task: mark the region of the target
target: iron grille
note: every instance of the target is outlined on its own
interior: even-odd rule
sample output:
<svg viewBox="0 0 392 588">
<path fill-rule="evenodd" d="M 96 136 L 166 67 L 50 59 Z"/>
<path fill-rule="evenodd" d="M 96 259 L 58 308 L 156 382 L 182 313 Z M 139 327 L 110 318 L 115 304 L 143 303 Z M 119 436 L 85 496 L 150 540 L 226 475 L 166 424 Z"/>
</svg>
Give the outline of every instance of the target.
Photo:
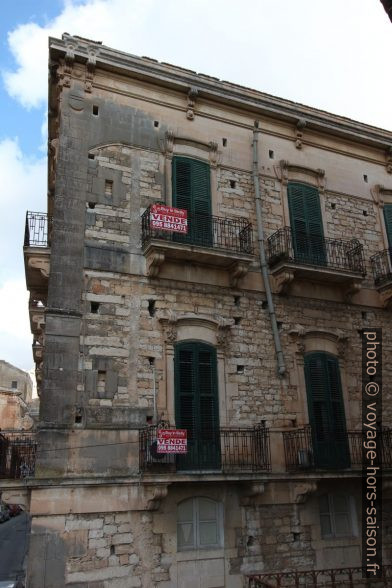
<svg viewBox="0 0 392 588">
<path fill-rule="evenodd" d="M 382 578 L 378 579 L 373 578 L 363 579 L 362 576 L 363 571 L 361 567 L 315 570 L 298 570 L 286 572 L 275 572 L 248 576 L 248 587 L 251 588 L 312 588 L 364 588 L 370 586 L 381 588 L 387 586 L 391 586 L 392 576 L 392 565 L 385 565 L 382 569 Z"/>
<path fill-rule="evenodd" d="M 374 279 L 376 286 L 380 286 L 392 280 L 392 248 L 390 248 L 385 250 L 378 253 L 370 258 Z"/>
<path fill-rule="evenodd" d="M 283 432 L 283 437 L 286 468 L 289 471 L 294 471 L 310 469 L 315 469 L 321 467 L 317 462 L 317 455 L 314 445 L 314 434 L 312 434 L 312 428 L 309 424 L 301 429 Z M 346 435 L 347 439 L 351 468 L 356 469 L 360 469 L 362 465 L 363 436 L 362 431 L 347 431 L 341 435 Z M 383 468 L 392 468 L 392 429 L 383 429 L 381 433 L 381 462 Z M 334 448 L 337 432 L 330 433 L 323 431 L 323 435 L 330 441 L 332 447 Z"/>
<path fill-rule="evenodd" d="M 20 432 L 11 432 L 6 434 L 0 433 L 0 478 L 19 479 L 34 476 L 37 445 L 34 433 Z"/>
<path fill-rule="evenodd" d="M 270 236 L 267 242 L 268 252 L 268 262 L 271 267 L 283 262 L 305 265 L 318 266 L 357 273 L 364 276 L 366 273 L 363 250 L 363 246 L 356 238 L 348 241 L 337 239 L 333 239 L 325 238 L 319 235 L 310 235 L 306 233 L 296 232 L 294 236 L 291 227 L 283 227 Z"/>
<path fill-rule="evenodd" d="M 29 247 L 48 247 L 50 244 L 50 238 L 52 222 L 52 218 L 45 213 L 27 211 L 26 216 L 25 229 L 24 246 Z"/>
<path fill-rule="evenodd" d="M 143 248 L 149 241 L 155 239 L 181 243 L 248 254 L 253 254 L 253 237 L 252 226 L 247 219 L 239 218 L 224 218 L 200 213 L 192 214 L 188 212 L 188 234 L 175 233 L 152 228 L 150 225 L 150 207 L 142 214 L 142 244 Z"/>
<path fill-rule="evenodd" d="M 210 470 L 226 473 L 245 472 L 257 472 L 270 471 L 271 467 L 269 430 L 263 425 L 252 428 L 221 428 L 209 436 L 210 449 L 214 459 L 208 460 L 204 454 L 199 461 L 197 454 L 192 456 L 193 461 L 191 469 L 187 462 L 187 473 Z M 139 466 L 141 472 L 173 472 L 181 470 L 181 456 L 170 454 L 157 454 L 157 431 L 159 426 L 153 425 L 139 431 Z M 219 462 L 215 461 L 218 454 Z M 207 466 L 209 462 L 212 467 Z"/>
</svg>

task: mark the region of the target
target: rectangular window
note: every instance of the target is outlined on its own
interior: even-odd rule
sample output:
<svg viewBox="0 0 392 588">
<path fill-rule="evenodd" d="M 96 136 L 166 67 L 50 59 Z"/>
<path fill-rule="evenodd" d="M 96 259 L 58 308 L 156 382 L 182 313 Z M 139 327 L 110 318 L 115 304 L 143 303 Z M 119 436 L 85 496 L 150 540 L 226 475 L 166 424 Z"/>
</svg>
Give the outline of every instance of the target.
<svg viewBox="0 0 392 588">
<path fill-rule="evenodd" d="M 322 538 L 326 539 L 330 538 L 347 537 L 354 536 L 358 534 L 356 519 L 355 506 L 354 498 L 345 494 L 328 494 L 319 497 L 319 506 L 321 533 Z"/>
<path fill-rule="evenodd" d="M 213 242 L 213 234 L 211 210 L 210 169 L 207 163 L 197 160 L 178 156 L 173 158 L 173 206 L 182 209 L 186 209 L 188 213 L 188 235 L 175 235 L 176 240 L 194 243 L 203 246 L 212 246 Z"/>
<path fill-rule="evenodd" d="M 299 262 L 318 265 L 326 265 L 326 255 L 321 212 L 318 189 L 304 184 L 293 183 L 289 183 L 288 188 L 288 200 L 290 216 L 292 243 L 295 259 Z"/>
<path fill-rule="evenodd" d="M 388 241 L 389 247 L 392 248 L 392 204 L 385 204 L 384 207 L 384 217 L 385 225 Z"/>
<path fill-rule="evenodd" d="M 18 387 L 18 382 L 16 381 L 12 381 L 12 389 L 17 389 Z"/>
</svg>

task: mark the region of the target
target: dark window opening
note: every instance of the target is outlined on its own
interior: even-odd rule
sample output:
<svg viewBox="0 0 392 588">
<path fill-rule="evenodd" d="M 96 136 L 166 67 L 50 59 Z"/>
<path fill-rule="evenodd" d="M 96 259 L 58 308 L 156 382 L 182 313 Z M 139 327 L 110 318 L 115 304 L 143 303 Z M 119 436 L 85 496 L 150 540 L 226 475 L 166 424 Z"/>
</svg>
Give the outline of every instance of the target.
<svg viewBox="0 0 392 588">
<path fill-rule="evenodd" d="M 336 208 L 336 203 L 331 203 L 331 209 L 335 210 Z"/>
<path fill-rule="evenodd" d="M 263 300 L 261 305 L 262 307 L 262 309 L 267 309 L 268 307 L 268 302 L 265 300 Z"/>
<path fill-rule="evenodd" d="M 148 424 L 152 424 L 153 420 L 153 416 L 149 415 L 147 415 L 146 418 L 146 423 Z"/>
<path fill-rule="evenodd" d="M 226 138 L 222 138 L 222 143 L 225 148 L 227 145 L 227 140 Z"/>
<path fill-rule="evenodd" d="M 237 365 L 236 371 L 237 369 L 237 374 L 244 374 L 244 369 L 245 371 L 244 365 Z"/>
<path fill-rule="evenodd" d="M 98 116 L 99 108 L 97 105 L 93 105 L 93 109 L 92 111 L 94 116 Z"/>
<path fill-rule="evenodd" d="M 111 180 L 105 180 L 105 196 L 111 197 L 113 192 L 113 181 Z"/>
<path fill-rule="evenodd" d="M 239 325 L 241 321 L 241 317 L 234 317 L 234 321 L 235 325 Z"/>
<path fill-rule="evenodd" d="M 230 188 L 235 189 L 236 187 L 236 181 L 234 180 L 230 180 Z"/>
<path fill-rule="evenodd" d="M 368 183 L 368 178 L 367 174 L 364 174 L 363 177 L 364 182 L 367 183 Z"/>
<path fill-rule="evenodd" d="M 91 313 L 97 314 L 99 310 L 100 304 L 100 303 L 93 301 L 91 301 L 90 306 Z"/>
<path fill-rule="evenodd" d="M 114 555 L 115 553 L 115 547 L 114 545 L 110 545 L 110 555 Z"/>
<path fill-rule="evenodd" d="M 154 366 L 155 362 L 155 358 L 153 357 L 149 357 L 148 359 L 150 366 Z"/>
<path fill-rule="evenodd" d="M 365 320 L 366 320 L 368 316 L 366 311 L 362 311 L 362 319 Z"/>
<path fill-rule="evenodd" d="M 367 217 L 368 215 L 368 214 L 367 210 L 363 210 L 363 216 Z"/>
<path fill-rule="evenodd" d="M 90 209 L 94 209 L 96 204 L 97 203 L 91 202 L 90 202 L 89 201 L 88 206 Z"/>
<path fill-rule="evenodd" d="M 148 301 L 148 308 L 149 314 L 151 317 L 155 316 L 156 308 L 155 304 L 155 300 L 152 300 L 152 299 Z"/>
<path fill-rule="evenodd" d="M 269 150 L 269 157 L 270 159 L 274 159 L 274 152 L 273 150 Z"/>
<path fill-rule="evenodd" d="M 88 159 L 93 160 L 95 159 L 95 155 L 91 153 L 88 154 Z"/>
<path fill-rule="evenodd" d="M 240 304 L 240 296 L 234 296 L 234 304 L 237 306 L 241 305 Z"/>
<path fill-rule="evenodd" d="M 12 389 L 16 389 L 18 388 L 18 384 L 17 381 L 12 381 Z"/>
<path fill-rule="evenodd" d="M 159 127 L 159 121 L 155 120 L 154 123 L 154 127 L 157 128 Z"/>
<path fill-rule="evenodd" d="M 293 532 L 293 540 L 294 542 L 299 540 L 300 538 L 300 533 L 298 532 Z"/>
<path fill-rule="evenodd" d="M 82 412 L 80 408 L 78 409 L 76 409 L 74 422 L 76 423 L 74 424 L 81 424 L 82 422 Z"/>
<path fill-rule="evenodd" d="M 283 322 L 277 321 L 277 326 L 279 330 L 281 330 L 283 326 Z"/>
</svg>

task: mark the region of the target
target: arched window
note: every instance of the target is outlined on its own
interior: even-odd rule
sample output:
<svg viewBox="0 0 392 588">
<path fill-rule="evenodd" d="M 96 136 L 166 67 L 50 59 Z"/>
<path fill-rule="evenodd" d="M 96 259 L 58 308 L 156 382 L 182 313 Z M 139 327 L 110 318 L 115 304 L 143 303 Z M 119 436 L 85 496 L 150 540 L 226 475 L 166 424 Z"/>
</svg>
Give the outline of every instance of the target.
<svg viewBox="0 0 392 588">
<path fill-rule="evenodd" d="M 202 497 L 195 497 L 185 500 L 178 504 L 177 515 L 177 545 L 179 551 L 197 549 L 220 548 L 223 544 L 223 533 L 222 504 L 208 498 Z"/>
<path fill-rule="evenodd" d="M 314 352 L 305 355 L 305 375 L 310 425 L 312 429 L 312 438 L 315 465 L 322 468 L 345 468 L 350 467 L 350 459 L 343 399 L 338 359 L 329 353 L 321 352 Z"/>
<path fill-rule="evenodd" d="M 187 454 L 183 456 L 178 456 L 178 468 L 186 470 L 199 469 L 220 469 L 220 448 L 219 417 L 216 361 L 216 349 L 207 343 L 189 341 L 178 343 L 175 348 L 175 411 L 177 428 L 187 430 L 188 446 Z"/>
</svg>

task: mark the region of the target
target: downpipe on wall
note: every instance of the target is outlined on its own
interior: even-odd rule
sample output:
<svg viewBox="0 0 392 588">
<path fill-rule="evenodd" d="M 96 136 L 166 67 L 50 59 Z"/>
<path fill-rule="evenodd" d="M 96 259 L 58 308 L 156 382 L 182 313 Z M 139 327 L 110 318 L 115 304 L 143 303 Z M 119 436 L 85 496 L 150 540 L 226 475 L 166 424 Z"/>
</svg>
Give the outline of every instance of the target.
<svg viewBox="0 0 392 588">
<path fill-rule="evenodd" d="M 258 244 L 260 258 L 261 272 L 265 289 L 275 348 L 278 366 L 278 375 L 282 377 L 286 374 L 286 368 L 280 338 L 276 317 L 274 304 L 271 289 L 268 266 L 266 259 L 264 240 L 264 235 L 260 189 L 259 176 L 258 147 L 258 134 L 259 132 L 258 121 L 255 121 L 255 126 L 253 132 L 253 177 L 255 194 Z"/>
</svg>

